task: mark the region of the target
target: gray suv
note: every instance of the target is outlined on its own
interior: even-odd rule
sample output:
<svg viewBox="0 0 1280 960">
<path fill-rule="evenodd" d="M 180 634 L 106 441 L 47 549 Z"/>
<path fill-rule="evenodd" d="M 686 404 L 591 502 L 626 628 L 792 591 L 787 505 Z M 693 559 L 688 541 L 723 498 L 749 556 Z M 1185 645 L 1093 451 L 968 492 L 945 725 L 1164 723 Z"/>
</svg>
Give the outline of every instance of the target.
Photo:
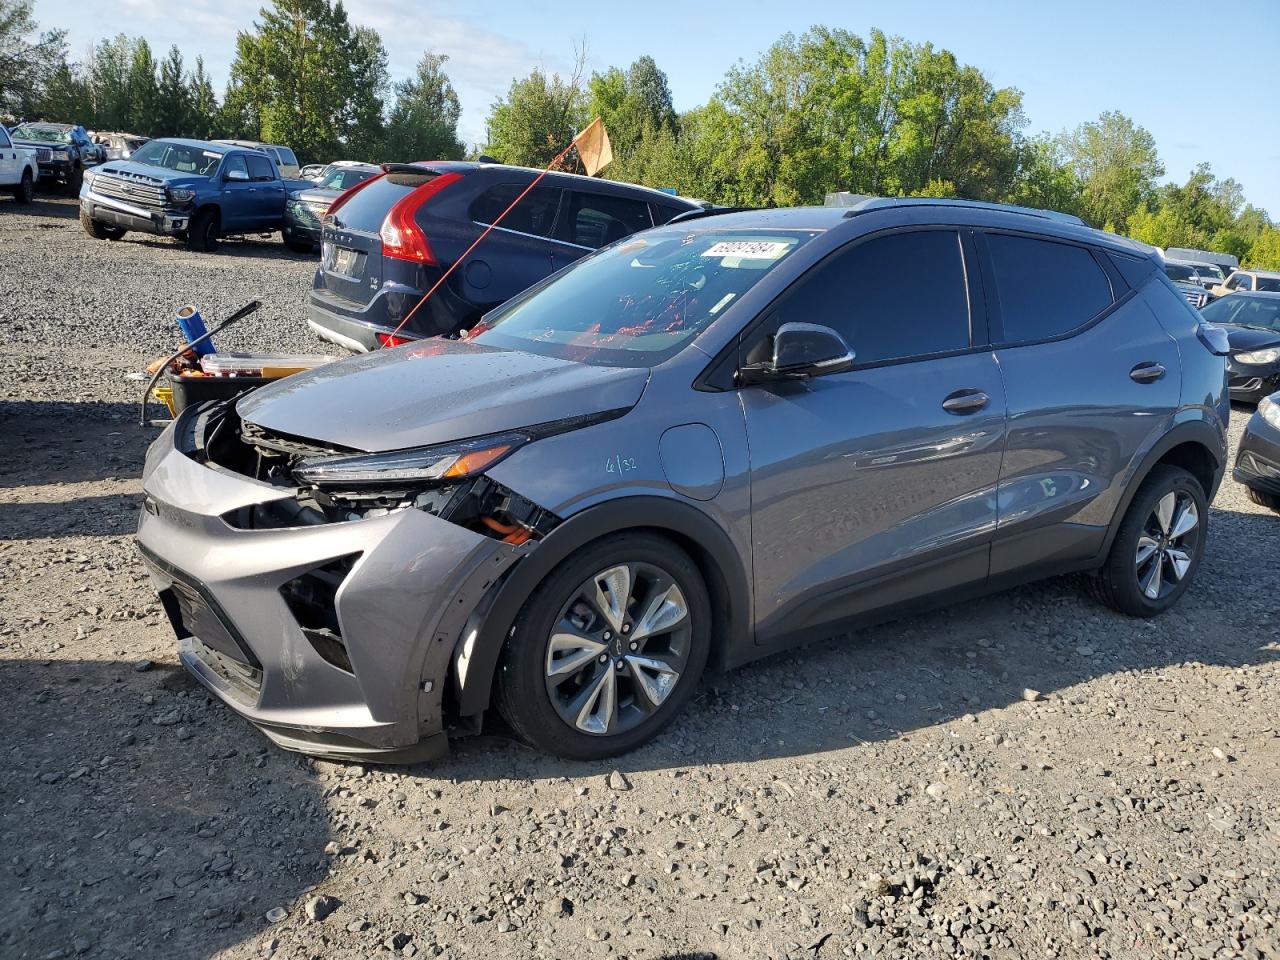
<svg viewBox="0 0 1280 960">
<path fill-rule="evenodd" d="M 282 746 L 316 755 L 402 761 L 442 755 L 447 721 L 474 730 L 491 705 L 529 743 L 563 757 L 591 759 L 627 751 L 649 740 L 689 701 L 704 670 L 730 668 L 805 640 L 1066 571 L 1093 571 L 1102 599 L 1126 615 L 1160 614 L 1184 593 L 1202 561 L 1211 501 L 1225 470 L 1228 404 L 1222 331 L 1203 323 L 1143 248 L 1054 214 L 961 202 L 865 199 L 852 206 L 697 215 L 614 242 L 493 310 L 463 339 L 430 339 L 301 373 L 238 400 L 186 410 L 149 450 L 138 539 L 190 672 Z"/>
</svg>

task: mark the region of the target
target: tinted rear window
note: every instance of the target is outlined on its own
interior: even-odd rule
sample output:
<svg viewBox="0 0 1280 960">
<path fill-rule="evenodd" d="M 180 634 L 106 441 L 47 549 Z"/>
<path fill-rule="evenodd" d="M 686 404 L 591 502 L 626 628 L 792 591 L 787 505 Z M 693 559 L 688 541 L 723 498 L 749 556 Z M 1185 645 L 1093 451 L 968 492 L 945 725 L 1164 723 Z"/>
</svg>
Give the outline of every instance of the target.
<svg viewBox="0 0 1280 960">
<path fill-rule="evenodd" d="M 1153 263 L 1150 259 L 1133 257 L 1112 253 L 1109 256 L 1119 272 L 1132 289 L 1136 289 L 1142 285 L 1153 270 Z"/>
<path fill-rule="evenodd" d="M 388 174 L 365 185 L 344 202 L 334 215 L 334 225 L 342 228 L 377 234 L 391 206 L 418 187 L 428 182 L 434 175 L 425 176 L 413 174 Z"/>
<path fill-rule="evenodd" d="M 1005 343 L 1033 342 L 1062 336 L 1087 324 L 1113 302 L 1109 280 L 1088 249 L 1068 244 L 1011 235 L 991 234 L 986 237 L 994 274 L 1002 332 L 998 340 Z"/>
</svg>

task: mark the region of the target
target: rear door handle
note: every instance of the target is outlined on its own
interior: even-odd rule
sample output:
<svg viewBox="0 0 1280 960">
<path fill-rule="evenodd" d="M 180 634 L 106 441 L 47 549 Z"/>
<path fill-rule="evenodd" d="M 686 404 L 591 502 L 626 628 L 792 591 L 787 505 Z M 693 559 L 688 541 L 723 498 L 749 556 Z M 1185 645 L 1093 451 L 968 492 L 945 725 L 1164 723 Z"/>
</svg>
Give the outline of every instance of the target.
<svg viewBox="0 0 1280 960">
<path fill-rule="evenodd" d="M 961 415 L 972 413 L 984 408 L 989 402 L 989 396 L 980 390 L 972 389 L 962 389 L 954 392 L 944 399 L 942 405 L 943 409 L 950 413 Z"/>
<path fill-rule="evenodd" d="M 1165 366 L 1158 362 L 1143 362 L 1134 366 L 1130 372 L 1131 379 L 1139 383 L 1152 383 L 1162 378 L 1166 372 Z"/>
</svg>

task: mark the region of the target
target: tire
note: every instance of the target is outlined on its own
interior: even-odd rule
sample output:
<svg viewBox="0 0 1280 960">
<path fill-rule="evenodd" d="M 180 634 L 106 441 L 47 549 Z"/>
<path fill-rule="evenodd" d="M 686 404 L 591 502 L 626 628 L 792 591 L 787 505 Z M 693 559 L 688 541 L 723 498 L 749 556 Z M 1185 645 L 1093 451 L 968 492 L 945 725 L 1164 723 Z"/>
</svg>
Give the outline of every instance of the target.
<svg viewBox="0 0 1280 960">
<path fill-rule="evenodd" d="M 1246 487 L 1246 492 L 1249 499 L 1256 504 L 1276 512 L 1280 512 L 1280 496 L 1263 491 L 1257 490 L 1250 487 Z"/>
<path fill-rule="evenodd" d="M 64 184 L 64 193 L 68 196 L 78 196 L 82 185 L 83 177 L 83 169 L 79 166 L 75 166 Z"/>
<path fill-rule="evenodd" d="M 98 240 L 119 240 L 127 233 L 125 229 L 104 224 L 94 221 L 82 208 L 79 213 L 80 222 L 86 233 Z"/>
<path fill-rule="evenodd" d="M 711 606 L 700 572 L 686 553 L 668 539 L 646 533 L 618 533 L 574 553 L 546 577 L 525 604 L 508 639 L 497 676 L 497 708 L 519 738 L 542 751 L 572 760 L 595 760 L 627 752 L 654 738 L 681 710 L 694 693 L 708 657 L 711 633 Z M 614 603 L 612 620 L 606 603 L 587 602 L 585 591 L 607 599 L 624 593 L 624 578 L 602 576 L 625 568 L 625 604 Z M 552 644 L 553 633 L 564 639 L 555 650 Z M 616 592 L 601 589 L 600 584 L 611 584 Z M 677 618 L 683 600 L 684 617 Z M 646 619 L 652 628 L 643 634 Z"/>
<path fill-rule="evenodd" d="M 218 233 L 219 219 L 216 210 L 210 209 L 204 209 L 197 212 L 190 224 L 187 232 L 186 243 L 189 249 L 198 252 L 214 252 L 218 247 Z"/>
<path fill-rule="evenodd" d="M 1162 464 L 1156 466 L 1144 480 L 1123 519 L 1106 562 L 1098 574 L 1097 585 L 1100 598 L 1115 610 L 1134 617 L 1149 618 L 1165 611 L 1175 603 L 1193 580 L 1201 562 L 1207 537 L 1208 507 L 1203 489 L 1190 473 L 1180 468 Z M 1140 545 L 1146 556 L 1145 562 L 1139 555 Z"/>
<path fill-rule="evenodd" d="M 29 204 L 33 201 L 34 193 L 34 184 L 33 179 L 29 170 L 24 170 L 20 182 L 14 190 L 14 197 L 16 202 L 24 205 Z"/>
</svg>

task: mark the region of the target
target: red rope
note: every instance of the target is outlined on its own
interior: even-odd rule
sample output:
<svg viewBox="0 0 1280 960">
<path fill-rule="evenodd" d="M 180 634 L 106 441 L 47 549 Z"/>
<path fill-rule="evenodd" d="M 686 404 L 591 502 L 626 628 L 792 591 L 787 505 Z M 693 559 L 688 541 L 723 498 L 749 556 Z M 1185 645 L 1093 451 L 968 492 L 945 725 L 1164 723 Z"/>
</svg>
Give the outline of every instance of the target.
<svg viewBox="0 0 1280 960">
<path fill-rule="evenodd" d="M 392 332 L 383 342 L 384 346 L 389 344 L 420 308 L 502 220 L 576 145 L 576 136 L 574 141 L 552 160 L 526 188 L 518 195 L 498 217 L 494 219 L 460 257 L 455 260 L 426 292 Z"/>
</svg>

